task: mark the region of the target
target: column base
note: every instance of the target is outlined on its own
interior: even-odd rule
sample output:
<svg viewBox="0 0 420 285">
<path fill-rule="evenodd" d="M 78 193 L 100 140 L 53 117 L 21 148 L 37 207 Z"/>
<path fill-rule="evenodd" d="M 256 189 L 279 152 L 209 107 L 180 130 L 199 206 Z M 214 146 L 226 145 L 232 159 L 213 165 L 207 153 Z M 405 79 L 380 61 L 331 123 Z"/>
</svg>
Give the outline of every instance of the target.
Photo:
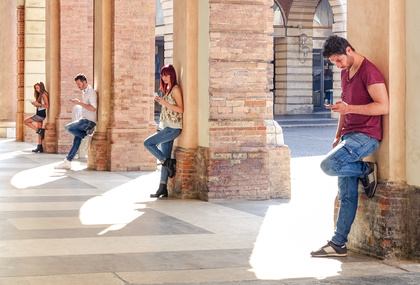
<svg viewBox="0 0 420 285">
<path fill-rule="evenodd" d="M 71 122 L 71 118 L 58 117 L 55 124 L 56 126 L 56 138 L 57 144 L 56 142 L 57 148 L 57 153 L 64 154 L 69 152 L 73 142 L 73 136 L 69 134 L 65 131 L 65 126 L 69 123 Z"/>
<path fill-rule="evenodd" d="M 199 147 L 195 149 L 185 149 L 178 147 L 174 150 L 177 161 L 177 172 L 175 177 L 169 180 L 170 192 L 172 196 L 184 199 L 217 200 L 265 200 L 291 197 L 290 166 L 290 149 L 284 145 L 281 127 L 273 119 L 255 122 L 228 121 L 222 122 L 213 122 L 214 142 L 210 147 Z M 233 142 L 232 133 L 242 138 L 248 136 L 253 140 L 246 140 L 238 142 Z"/>
<path fill-rule="evenodd" d="M 169 179 L 168 183 L 170 195 L 182 199 L 197 199 L 207 201 L 208 199 L 208 187 L 207 183 L 208 175 L 207 166 L 208 168 L 209 149 L 205 147 L 199 147 L 196 149 L 187 149 L 180 147 L 176 147 L 174 153 L 177 160 L 176 169 L 176 174 L 173 179 Z"/>
<path fill-rule="evenodd" d="M 367 198 L 361 185 L 359 185 L 359 202 L 357 214 L 350 233 L 349 238 L 348 247 L 353 251 L 383 259 L 404 259 L 420 261 L 420 229 L 418 226 L 420 223 L 420 209 L 418 206 L 420 203 L 420 188 L 407 185 L 403 183 L 383 182 L 378 185 L 374 198 Z M 337 214 L 337 206 L 335 213 Z"/>
<path fill-rule="evenodd" d="M 107 157 L 107 171 L 152 171 L 156 170 L 157 163 L 156 162 L 156 158 L 145 149 L 144 144 L 144 140 L 156 131 L 156 126 L 151 125 L 143 129 L 126 129 L 108 128 L 107 134 L 107 151 L 105 156 L 104 151 L 104 144 L 105 139 L 101 137 L 100 144 L 97 140 L 98 147 L 99 144 L 104 157 Z"/>
<path fill-rule="evenodd" d="M 45 136 L 43 142 L 43 144 L 44 152 L 49 153 L 56 153 L 57 151 L 56 132 L 56 124 L 54 123 L 48 123 L 44 125 L 45 131 Z"/>
<path fill-rule="evenodd" d="M 95 132 L 92 138 L 91 144 L 88 153 L 88 168 L 100 171 L 104 171 L 108 170 L 108 155 L 107 157 L 108 149 L 107 134 L 104 132 Z"/>
</svg>

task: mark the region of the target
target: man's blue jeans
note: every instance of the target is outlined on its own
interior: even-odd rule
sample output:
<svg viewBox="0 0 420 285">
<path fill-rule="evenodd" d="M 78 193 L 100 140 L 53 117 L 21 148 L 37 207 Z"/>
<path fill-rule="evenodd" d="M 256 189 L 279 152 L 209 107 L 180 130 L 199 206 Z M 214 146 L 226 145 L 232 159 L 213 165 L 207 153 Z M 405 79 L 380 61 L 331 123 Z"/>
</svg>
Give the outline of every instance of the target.
<svg viewBox="0 0 420 285">
<path fill-rule="evenodd" d="M 65 127 L 66 132 L 71 133 L 74 137 L 73 144 L 66 159 L 71 162 L 74 158 L 75 157 L 80 146 L 81 142 L 85 136 L 86 136 L 88 131 L 92 129 L 96 126 L 96 123 L 86 119 L 80 119 L 80 120 L 67 124 Z"/>
<path fill-rule="evenodd" d="M 182 129 L 176 129 L 167 127 L 159 132 L 149 137 L 144 141 L 144 145 L 146 149 L 154 155 L 159 161 L 163 162 L 167 159 L 171 158 L 172 150 L 174 141 L 181 133 Z M 168 179 L 168 172 L 166 167 L 162 167 L 161 172 L 161 179 L 160 184 L 166 184 Z M 156 146 L 160 144 L 160 149 Z"/>
<path fill-rule="evenodd" d="M 335 244 L 341 246 L 348 242 L 347 237 L 349 233 L 356 214 L 358 202 L 358 180 L 364 176 L 368 169 L 367 164 L 362 161 L 363 158 L 375 152 L 379 145 L 379 141 L 364 134 L 360 133 L 350 133 L 342 136 L 339 144 L 331 151 L 321 163 L 321 168 L 327 175 L 334 176 L 338 176 L 338 183 L 339 193 L 338 197 L 340 205 L 335 233 L 331 240 Z"/>
</svg>

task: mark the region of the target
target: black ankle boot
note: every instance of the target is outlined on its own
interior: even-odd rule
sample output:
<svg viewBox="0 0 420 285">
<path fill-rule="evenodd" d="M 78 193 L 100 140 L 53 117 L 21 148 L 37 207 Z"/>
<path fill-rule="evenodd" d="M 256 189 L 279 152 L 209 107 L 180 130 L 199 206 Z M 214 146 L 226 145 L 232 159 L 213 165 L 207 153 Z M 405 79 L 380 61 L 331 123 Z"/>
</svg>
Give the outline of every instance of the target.
<svg viewBox="0 0 420 285">
<path fill-rule="evenodd" d="M 169 178 L 175 177 L 174 176 L 176 172 L 176 168 L 175 167 L 176 163 L 176 159 L 166 159 L 163 163 L 162 165 L 167 168 L 168 172 L 168 174 Z"/>
<path fill-rule="evenodd" d="M 32 150 L 32 152 L 36 152 L 34 153 L 41 152 L 42 154 L 43 150 L 42 144 L 38 144 L 36 149 Z"/>
<path fill-rule="evenodd" d="M 161 196 L 164 197 L 168 197 L 167 185 L 165 184 L 160 184 L 159 188 L 155 194 L 150 194 L 150 197 L 153 198 L 160 198 Z"/>
<path fill-rule="evenodd" d="M 34 149 L 31 151 L 37 153 L 39 150 L 40 149 L 40 145 L 38 144 L 36 149 Z"/>
<path fill-rule="evenodd" d="M 44 138 L 45 129 L 41 128 L 38 128 L 36 132 L 37 133 L 40 135 L 42 141 Z"/>
</svg>

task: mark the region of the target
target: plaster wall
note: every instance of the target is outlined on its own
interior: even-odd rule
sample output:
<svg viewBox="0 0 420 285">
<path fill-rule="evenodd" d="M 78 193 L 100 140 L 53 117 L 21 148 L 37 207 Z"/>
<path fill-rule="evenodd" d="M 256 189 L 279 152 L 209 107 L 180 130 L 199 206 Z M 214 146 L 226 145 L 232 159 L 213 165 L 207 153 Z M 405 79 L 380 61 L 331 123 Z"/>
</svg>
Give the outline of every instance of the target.
<svg viewBox="0 0 420 285">
<path fill-rule="evenodd" d="M 357 214 L 350 233 L 348 246 L 351 250 L 385 259 L 395 259 L 393 258 L 420 260 L 420 230 L 418 226 L 420 218 L 419 204 L 420 200 L 419 183 L 418 176 L 419 164 L 418 153 L 415 148 L 418 144 L 418 125 L 420 121 L 416 116 L 420 105 L 415 92 L 419 89 L 418 78 L 419 74 L 415 67 L 420 58 L 416 47 L 420 42 L 416 40 L 419 14 L 417 1 L 403 0 L 374 0 L 370 1 L 350 0 L 348 4 L 348 37 L 356 49 L 376 64 L 383 74 L 386 80 L 390 101 L 389 115 L 384 117 L 384 140 L 376 154 L 380 172 L 380 179 L 375 197 L 368 199 L 364 194 L 363 188 L 359 187 L 359 201 Z"/>
<path fill-rule="evenodd" d="M 1 32 L 0 41 L 0 61 L 3 63 L 8 63 L 2 65 L 2 71 L 0 74 L 0 82 L 2 82 L 2 87 L 0 90 L 0 106 L 8 106 L 8 108 L 3 108 L 0 114 L 0 121 L 15 121 L 16 110 L 17 106 L 16 104 L 17 90 L 17 68 L 16 64 L 17 60 L 17 21 L 16 14 L 17 16 L 16 4 L 14 0 L 4 0 L 0 2 L 0 28 Z"/>
<path fill-rule="evenodd" d="M 197 16 L 198 10 L 198 5 L 196 1 L 188 0 L 178 0 L 174 8 L 174 67 L 176 71 L 178 84 L 182 88 L 184 109 L 183 120 L 183 130 L 178 140 L 178 145 L 184 148 L 191 149 L 198 147 L 197 141 L 198 133 L 197 123 L 198 85 L 198 66 L 197 62 L 198 56 L 198 20 Z"/>
<path fill-rule="evenodd" d="M 420 116 L 418 116 L 418 110 L 420 110 L 420 100 L 419 96 L 420 84 L 420 69 L 417 67 L 420 62 L 420 51 L 418 48 L 420 45 L 420 39 L 418 36 L 418 27 L 420 27 L 420 2 L 417 0 L 406 0 L 406 31 L 407 35 L 406 48 L 406 69 L 407 91 L 406 113 L 407 133 L 407 153 L 406 157 L 407 173 L 407 183 L 411 185 L 420 186 L 420 178 L 419 174 L 420 170 Z"/>
<path fill-rule="evenodd" d="M 368 1 L 360 0 L 349 0 L 347 7 L 347 18 L 348 22 L 347 33 L 347 39 L 354 48 L 358 52 L 375 64 L 381 72 L 384 77 L 387 88 L 389 85 L 389 19 L 389 0 L 372 0 Z M 389 147 L 389 116 L 383 116 L 382 120 L 383 130 L 383 139 L 377 151 L 371 159 L 378 161 L 378 174 L 380 179 L 387 179 L 389 176 L 389 159 L 388 155 Z M 371 14 L 372 10 L 377 11 L 377 13 Z M 394 102 L 390 100 L 391 105 Z"/>
<path fill-rule="evenodd" d="M 209 33 L 209 0 L 201 0 L 199 3 L 199 7 L 198 42 L 198 75 L 199 79 L 198 92 L 198 146 L 209 147 L 209 104 L 210 106 L 209 97 L 209 51 L 210 44 Z"/>
</svg>

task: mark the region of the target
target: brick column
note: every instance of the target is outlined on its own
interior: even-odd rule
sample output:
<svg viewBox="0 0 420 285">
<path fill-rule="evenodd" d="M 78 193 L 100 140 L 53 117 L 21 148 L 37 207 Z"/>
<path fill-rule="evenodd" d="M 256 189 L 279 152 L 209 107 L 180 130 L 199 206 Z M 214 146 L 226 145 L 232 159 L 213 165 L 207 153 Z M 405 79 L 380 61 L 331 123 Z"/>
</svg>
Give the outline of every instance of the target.
<svg viewBox="0 0 420 285">
<path fill-rule="evenodd" d="M 112 4 L 113 13 L 112 26 L 112 42 L 111 61 L 112 79 L 110 88 L 111 92 L 109 106 L 110 110 L 108 127 L 106 133 L 108 149 L 106 153 L 108 170 L 113 171 L 156 170 L 156 159 L 144 148 L 143 143 L 145 139 L 156 131 L 156 125 L 154 121 L 154 106 L 153 102 L 154 78 L 154 55 L 155 46 L 154 39 L 155 23 L 154 16 L 155 6 L 154 1 L 146 0 L 131 1 L 121 0 L 114 0 Z M 101 151 L 104 151 L 104 134 L 101 135 L 99 144 Z M 105 125 L 101 125 L 100 131 L 104 131 Z M 102 24 L 111 24 L 110 20 Z M 101 113 L 102 120 L 106 115 Z M 105 95 L 101 91 L 101 98 Z M 101 112 L 106 111 L 101 107 Z M 104 104 L 108 104 L 106 98 Z M 98 161 L 98 169 L 100 164 Z"/>
<path fill-rule="evenodd" d="M 74 137 L 65 132 L 64 128 L 67 123 L 71 122 L 71 115 L 74 104 L 69 102 L 68 98 L 76 98 L 80 99 L 82 95 L 81 91 L 75 86 L 74 77 L 79 73 L 84 73 L 88 80 L 88 84 L 93 85 L 93 0 L 71 0 L 67 1 L 61 1 L 59 6 L 60 12 L 60 75 L 59 79 L 60 87 L 59 86 L 60 94 L 51 94 L 54 100 L 58 100 L 59 112 L 56 121 L 56 127 L 57 153 L 67 153 L 70 149 Z"/>
<path fill-rule="evenodd" d="M 272 1 L 265 0 L 255 1 L 251 4 L 231 2 L 210 1 L 210 82 L 209 91 L 210 101 L 209 134 L 208 191 L 208 199 L 246 199 L 253 200 L 286 197 L 290 197 L 290 169 L 288 148 L 282 145 L 282 138 L 281 129 L 273 119 L 273 94 L 269 91 L 272 86 L 272 74 L 273 70 L 271 65 L 273 41 L 271 36 L 272 30 L 273 17 L 271 7 Z M 275 155 L 285 167 L 276 167 L 274 160 Z M 280 177 L 286 184 L 279 185 L 279 180 L 270 179 L 275 176 Z M 278 189 L 284 187 L 282 191 Z"/>
</svg>

